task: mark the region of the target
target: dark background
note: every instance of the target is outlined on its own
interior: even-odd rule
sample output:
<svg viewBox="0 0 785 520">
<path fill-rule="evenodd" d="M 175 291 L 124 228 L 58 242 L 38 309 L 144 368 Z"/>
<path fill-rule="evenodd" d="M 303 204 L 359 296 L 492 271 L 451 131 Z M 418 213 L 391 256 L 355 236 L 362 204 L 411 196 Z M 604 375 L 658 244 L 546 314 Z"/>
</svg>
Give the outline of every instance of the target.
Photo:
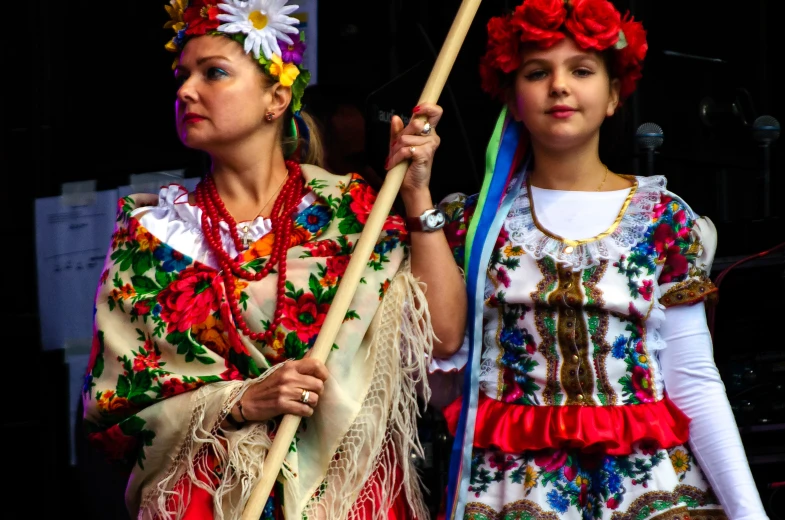
<svg viewBox="0 0 785 520">
<path fill-rule="evenodd" d="M 68 464 L 67 377 L 62 351 L 41 352 L 34 254 L 34 198 L 59 195 L 63 182 L 97 179 L 99 191 L 127 183 L 129 174 L 183 168 L 189 177 L 204 173 L 205 158 L 178 143 L 173 122 L 175 86 L 170 69 L 172 56 L 162 48 L 171 35 L 161 27 L 167 19 L 163 1 L 119 2 L 26 0 L 12 3 L 4 30 L 2 128 L 3 203 L 8 212 L 6 266 L 11 335 L 5 346 L 20 360 L 9 364 L 3 446 L 12 454 L 6 469 L 22 497 L 13 501 L 28 518 L 44 518 L 53 513 L 70 513 L 82 518 L 119 518 L 117 481 L 111 472 L 96 473 L 95 464 Z M 614 130 L 603 135 L 603 157 L 615 171 L 642 174 L 645 155 L 635 148 L 634 130 L 644 121 L 662 126 L 665 138 L 655 157 L 656 173 L 668 176 L 669 187 L 717 225 L 720 239 L 713 277 L 739 260 L 785 241 L 781 193 L 785 182 L 782 138 L 771 144 L 771 191 L 763 191 L 762 152 L 751 132 L 752 121 L 764 114 L 785 121 L 781 77 L 783 3 L 777 0 L 727 3 L 705 0 L 622 0 L 614 2 L 621 10 L 630 9 L 649 31 L 649 52 L 638 92 L 629 101 Z M 378 118 L 381 111 L 409 115 L 460 2 L 456 0 L 322 0 L 319 10 L 319 86 L 309 92 L 305 107 L 328 116 L 338 102 L 357 107 L 366 116 L 364 152 L 354 160 L 382 173 L 389 126 Z M 768 486 L 785 480 L 785 348 L 782 322 L 785 309 L 785 256 L 773 254 L 734 269 L 723 281 L 716 318 L 715 355 L 736 413 L 755 478 L 772 518 L 783 518 L 783 490 L 777 494 Z M 455 191 L 478 192 L 486 142 L 500 108 L 480 91 L 476 64 L 485 47 L 485 21 L 519 2 L 486 0 L 482 5 L 440 101 L 446 112 L 439 129 L 443 142 L 434 167 L 434 199 Z M 424 465 L 434 507 L 441 494 L 448 443 L 436 414 L 427 412 L 421 425 L 435 457 Z M 771 197 L 771 215 L 763 214 L 765 195 Z M 708 116 L 701 118 L 701 106 L 708 107 Z M 84 500 L 90 492 L 93 507 Z"/>
</svg>

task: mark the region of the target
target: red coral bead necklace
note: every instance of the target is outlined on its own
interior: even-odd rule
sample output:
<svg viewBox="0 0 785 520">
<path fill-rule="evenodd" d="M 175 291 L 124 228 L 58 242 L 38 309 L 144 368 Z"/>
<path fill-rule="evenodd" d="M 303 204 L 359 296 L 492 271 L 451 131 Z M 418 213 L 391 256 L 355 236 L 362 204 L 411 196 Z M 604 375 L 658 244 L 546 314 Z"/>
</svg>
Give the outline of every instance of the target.
<svg viewBox="0 0 785 520">
<path fill-rule="evenodd" d="M 244 251 L 246 247 L 237 230 L 237 223 L 227 210 L 217 190 L 212 176 L 207 177 L 199 183 L 195 191 L 195 202 L 202 210 L 201 222 L 203 233 L 209 248 L 217 258 L 226 290 L 226 297 L 237 328 L 245 335 L 255 341 L 263 340 L 269 342 L 281 321 L 286 279 L 286 258 L 294 225 L 294 215 L 300 202 L 304 186 L 302 171 L 299 164 L 293 161 L 286 161 L 288 176 L 274 204 L 271 216 L 274 239 L 270 257 L 261 270 L 255 273 L 242 268 L 242 253 L 233 259 L 224 249 L 220 229 L 220 221 L 226 222 L 233 242 L 238 253 Z M 249 281 L 259 281 L 266 277 L 276 265 L 278 273 L 276 305 L 272 322 L 265 332 L 254 332 L 250 330 L 242 314 L 236 289 L 236 277 Z"/>
</svg>

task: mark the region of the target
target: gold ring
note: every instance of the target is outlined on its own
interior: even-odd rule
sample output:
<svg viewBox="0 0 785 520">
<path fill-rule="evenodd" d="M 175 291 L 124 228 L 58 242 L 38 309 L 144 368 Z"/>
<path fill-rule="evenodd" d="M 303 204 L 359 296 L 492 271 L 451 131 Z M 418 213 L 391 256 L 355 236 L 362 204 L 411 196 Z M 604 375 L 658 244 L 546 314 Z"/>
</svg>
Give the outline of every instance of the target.
<svg viewBox="0 0 785 520">
<path fill-rule="evenodd" d="M 310 391 L 303 389 L 300 401 L 305 404 L 308 404 L 309 402 L 310 395 Z"/>
</svg>

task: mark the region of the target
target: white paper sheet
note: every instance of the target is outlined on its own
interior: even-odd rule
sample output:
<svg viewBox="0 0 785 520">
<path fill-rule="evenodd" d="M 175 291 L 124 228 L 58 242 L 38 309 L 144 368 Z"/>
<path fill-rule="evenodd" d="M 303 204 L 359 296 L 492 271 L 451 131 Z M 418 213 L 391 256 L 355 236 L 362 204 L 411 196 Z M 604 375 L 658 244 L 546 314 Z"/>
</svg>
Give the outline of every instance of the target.
<svg viewBox="0 0 785 520">
<path fill-rule="evenodd" d="M 101 275 L 116 219 L 118 195 L 116 190 L 95 192 L 86 205 L 70 206 L 63 197 L 38 198 L 35 204 L 36 252 L 38 279 L 38 299 L 43 350 L 65 348 L 67 341 L 90 341 L 92 334 L 95 292 Z"/>
</svg>

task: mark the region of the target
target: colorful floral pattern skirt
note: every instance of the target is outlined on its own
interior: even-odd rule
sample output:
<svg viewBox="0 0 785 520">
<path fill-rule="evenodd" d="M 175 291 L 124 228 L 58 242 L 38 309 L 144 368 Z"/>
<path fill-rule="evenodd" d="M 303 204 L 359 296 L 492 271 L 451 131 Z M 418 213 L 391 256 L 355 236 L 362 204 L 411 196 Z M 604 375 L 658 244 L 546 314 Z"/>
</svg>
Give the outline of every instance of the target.
<svg viewBox="0 0 785 520">
<path fill-rule="evenodd" d="M 470 485 L 464 519 L 469 520 L 556 520 L 569 519 L 650 520 L 725 520 L 726 516 L 688 447 L 680 446 L 666 450 L 637 443 L 631 455 L 613 456 L 600 452 L 587 453 L 576 450 L 545 450 L 520 454 L 511 454 L 489 449 L 474 449 Z"/>
</svg>

